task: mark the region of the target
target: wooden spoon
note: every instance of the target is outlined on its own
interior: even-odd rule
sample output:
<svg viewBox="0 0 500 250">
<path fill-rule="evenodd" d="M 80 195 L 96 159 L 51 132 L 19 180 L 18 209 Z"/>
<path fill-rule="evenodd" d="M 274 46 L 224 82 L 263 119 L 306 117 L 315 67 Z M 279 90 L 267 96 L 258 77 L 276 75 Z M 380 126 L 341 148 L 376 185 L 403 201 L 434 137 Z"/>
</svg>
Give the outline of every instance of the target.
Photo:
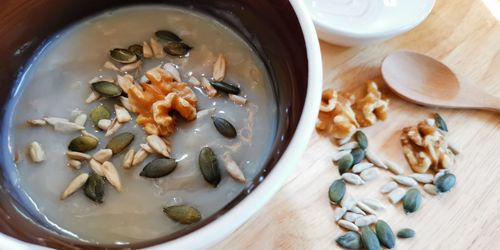
<svg viewBox="0 0 500 250">
<path fill-rule="evenodd" d="M 392 53 L 383 60 L 381 69 L 384 80 L 392 90 L 404 99 L 414 102 L 418 104 L 451 108 L 464 108 L 490 110 L 496 112 L 500 112 L 500 98 L 492 96 L 469 82 L 459 79 L 454 72 L 444 64 L 430 57 L 413 52 L 405 51 Z"/>
</svg>

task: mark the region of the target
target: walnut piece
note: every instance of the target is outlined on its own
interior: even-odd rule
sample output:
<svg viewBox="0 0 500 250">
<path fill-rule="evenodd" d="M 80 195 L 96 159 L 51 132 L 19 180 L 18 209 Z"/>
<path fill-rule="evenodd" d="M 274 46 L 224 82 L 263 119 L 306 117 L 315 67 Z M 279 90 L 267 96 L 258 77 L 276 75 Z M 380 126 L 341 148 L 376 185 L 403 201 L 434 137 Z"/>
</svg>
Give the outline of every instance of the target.
<svg viewBox="0 0 500 250">
<path fill-rule="evenodd" d="M 384 98 L 379 90 L 377 84 L 373 81 L 367 82 L 367 95 L 363 98 L 356 102 L 354 106 L 356 113 L 356 119 L 361 127 L 367 127 L 372 125 L 378 120 L 385 120 L 387 117 L 389 101 L 387 98 Z"/>
<path fill-rule="evenodd" d="M 354 101 L 354 96 L 344 93 L 339 93 L 330 88 L 323 91 L 320 112 L 318 116 L 318 121 L 316 125 L 317 130 L 331 134 L 334 138 L 341 139 L 352 136 L 360 125 L 356 121 L 354 112 L 351 107 L 351 106 Z"/>
</svg>

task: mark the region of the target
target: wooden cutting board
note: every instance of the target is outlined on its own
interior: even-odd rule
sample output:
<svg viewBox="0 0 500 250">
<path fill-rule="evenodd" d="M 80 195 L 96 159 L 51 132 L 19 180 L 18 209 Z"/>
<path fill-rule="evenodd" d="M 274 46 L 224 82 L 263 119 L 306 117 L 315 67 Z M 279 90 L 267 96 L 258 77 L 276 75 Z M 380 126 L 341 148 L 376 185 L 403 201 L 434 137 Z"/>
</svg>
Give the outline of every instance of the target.
<svg viewBox="0 0 500 250">
<path fill-rule="evenodd" d="M 384 157 L 404 165 L 406 174 L 412 173 L 403 156 L 399 140 L 401 128 L 415 124 L 435 112 L 439 112 L 446 120 L 450 131 L 448 139 L 462 146 L 463 153 L 456 165 L 452 168 L 457 177 L 457 186 L 449 193 L 436 197 L 424 193 L 423 207 L 415 214 L 405 215 L 401 205 L 394 206 L 389 203 L 387 197 L 379 192 L 381 186 L 390 180 L 390 173 L 384 172 L 378 179 L 361 186 L 348 185 L 348 191 L 358 199 L 372 197 L 383 201 L 387 208 L 379 216 L 388 222 L 394 230 L 409 227 L 418 232 L 415 239 L 397 240 L 396 249 L 500 249 L 500 115 L 488 112 L 427 108 L 403 101 L 390 92 L 382 81 L 380 75 L 380 65 L 383 58 L 391 52 L 402 49 L 412 50 L 429 55 L 441 60 L 455 71 L 471 80 L 480 87 L 495 95 L 500 97 L 500 2 L 496 0 L 439 0 L 428 19 L 418 27 L 408 33 L 380 44 L 357 48 L 343 48 L 321 42 L 324 72 L 324 88 L 332 87 L 338 90 L 352 91 L 360 95 L 365 89 L 365 81 L 373 79 L 380 83 L 382 90 L 391 100 L 389 118 L 364 130 L 369 138 L 370 148 Z M 213 248 L 218 249 L 336 249 L 335 238 L 345 232 L 335 224 L 333 210 L 329 203 L 327 192 L 329 185 L 340 176 L 336 167 L 331 163 L 330 156 L 337 148 L 328 139 L 314 132 L 307 149 L 296 169 L 282 189 L 274 196 L 270 202 L 228 238 Z M 486 2 L 496 7 L 496 18 L 487 7 Z"/>
</svg>

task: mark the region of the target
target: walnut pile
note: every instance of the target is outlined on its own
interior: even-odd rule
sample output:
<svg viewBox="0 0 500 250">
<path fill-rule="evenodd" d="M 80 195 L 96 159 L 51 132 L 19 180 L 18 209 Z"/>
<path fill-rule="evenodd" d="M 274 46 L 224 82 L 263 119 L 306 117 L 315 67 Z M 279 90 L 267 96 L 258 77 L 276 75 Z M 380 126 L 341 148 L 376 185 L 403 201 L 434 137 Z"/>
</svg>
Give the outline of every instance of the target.
<svg viewBox="0 0 500 250">
<path fill-rule="evenodd" d="M 413 126 L 404 128 L 401 135 L 401 141 L 403 149 L 403 152 L 409 164 L 414 172 L 423 173 L 427 172 L 431 167 L 435 171 L 442 169 L 448 169 L 455 163 L 455 156 L 453 153 L 446 140 L 446 132 L 438 128 L 434 119 L 428 119 Z"/>
<path fill-rule="evenodd" d="M 169 135 L 175 133 L 175 119 L 169 113 L 174 110 L 178 112 L 183 118 L 189 121 L 196 119 L 196 112 L 197 98 L 192 89 L 188 87 L 186 83 L 175 81 L 173 76 L 159 66 L 146 72 L 145 75 L 150 83 L 142 83 L 140 86 L 135 84 L 129 88 L 128 93 L 130 103 L 133 107 L 134 111 L 138 113 L 137 122 L 139 125 L 143 126 L 146 133 L 163 136 Z"/>
</svg>

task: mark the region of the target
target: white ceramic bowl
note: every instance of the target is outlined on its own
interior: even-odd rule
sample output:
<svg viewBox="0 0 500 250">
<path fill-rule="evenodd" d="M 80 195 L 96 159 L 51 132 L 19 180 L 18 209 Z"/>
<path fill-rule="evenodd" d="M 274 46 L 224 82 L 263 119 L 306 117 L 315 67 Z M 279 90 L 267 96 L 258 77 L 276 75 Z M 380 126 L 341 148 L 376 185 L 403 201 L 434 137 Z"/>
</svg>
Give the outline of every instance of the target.
<svg viewBox="0 0 500 250">
<path fill-rule="evenodd" d="M 412 29 L 425 20 L 430 13 L 436 0 L 304 0 L 305 3 L 312 17 L 319 36 L 321 39 L 331 43 L 343 46 L 354 46 L 383 41 L 408 31 Z"/>
</svg>

